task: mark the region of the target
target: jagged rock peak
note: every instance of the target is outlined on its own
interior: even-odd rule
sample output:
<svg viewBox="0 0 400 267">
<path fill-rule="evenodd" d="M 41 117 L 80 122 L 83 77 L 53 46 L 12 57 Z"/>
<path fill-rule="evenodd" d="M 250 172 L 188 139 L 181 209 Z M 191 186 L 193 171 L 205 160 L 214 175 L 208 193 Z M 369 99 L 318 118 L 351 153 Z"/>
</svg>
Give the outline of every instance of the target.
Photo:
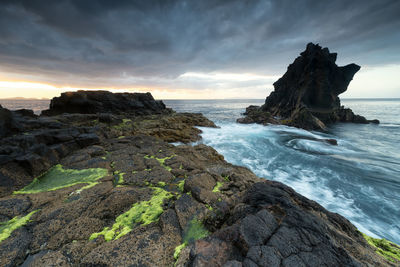
<svg viewBox="0 0 400 267">
<path fill-rule="evenodd" d="M 266 100 L 263 109 L 271 111 L 275 115 L 286 117 L 295 109 L 303 106 L 310 109 L 317 109 L 332 110 L 340 108 L 340 103 L 338 95 L 346 91 L 348 86 L 354 75 L 361 67 L 353 63 L 343 67 L 338 67 L 335 63 L 337 57 L 337 53 L 330 53 L 328 48 L 323 48 L 317 44 L 309 43 L 306 49 L 288 68 L 287 72 L 278 81 L 274 83 L 275 90 Z M 281 110 L 283 103 L 287 109 Z M 289 106 L 284 102 L 290 99 Z"/>
<path fill-rule="evenodd" d="M 264 123 L 280 123 L 307 129 L 313 129 L 324 130 L 327 124 L 339 121 L 346 122 L 350 122 L 369 123 L 364 117 L 356 115 L 350 110 L 341 107 L 338 95 L 346 91 L 349 84 L 360 67 L 354 63 L 340 67 L 335 63 L 337 58 L 337 53 L 330 53 L 329 48 L 322 48 L 319 44 L 308 43 L 305 51 L 301 52 L 294 62 L 288 66 L 286 73 L 277 81 L 273 84 L 275 89 L 266 99 L 264 105 L 258 108 L 252 107 L 247 109 L 245 114 L 248 117 L 238 120 L 238 122 L 251 123 L 249 122 Z"/>
<path fill-rule="evenodd" d="M 315 55 L 317 53 L 321 53 L 326 57 L 332 60 L 333 63 L 335 63 L 337 58 L 337 53 L 330 53 L 328 48 L 323 48 L 318 44 L 314 44 L 310 42 L 310 43 L 307 44 L 306 49 L 306 50 L 300 53 L 301 56 L 308 57 Z"/>
</svg>

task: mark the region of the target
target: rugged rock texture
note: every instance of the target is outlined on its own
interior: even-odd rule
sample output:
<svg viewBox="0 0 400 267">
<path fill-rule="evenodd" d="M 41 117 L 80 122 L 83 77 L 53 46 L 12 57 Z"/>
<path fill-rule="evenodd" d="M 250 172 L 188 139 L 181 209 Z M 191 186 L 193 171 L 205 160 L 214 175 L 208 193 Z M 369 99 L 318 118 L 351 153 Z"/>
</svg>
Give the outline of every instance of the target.
<svg viewBox="0 0 400 267">
<path fill-rule="evenodd" d="M 68 92 L 62 93 L 60 97 L 56 97 L 51 100 L 50 109 L 43 111 L 42 115 L 50 116 L 65 113 L 79 113 L 83 114 L 104 113 L 109 113 L 118 114 L 127 113 L 139 115 L 145 115 L 159 113 L 167 113 L 171 111 L 166 108 L 163 102 L 154 100 L 154 99 L 150 93 L 118 93 L 114 94 L 107 91 L 79 91 L 75 92 Z"/>
<path fill-rule="evenodd" d="M 38 176 L 53 166 L 59 163 L 61 159 L 75 151 L 92 145 L 99 144 L 103 139 L 129 136 L 135 134 L 144 134 L 158 137 L 168 142 L 179 142 L 186 143 L 196 141 L 200 138 L 201 131 L 193 126 L 216 127 L 214 123 L 200 114 L 183 113 L 177 114 L 170 111 L 163 115 L 158 114 L 138 116 L 137 113 L 114 114 L 108 113 L 86 114 L 71 114 L 57 115 L 49 117 L 43 116 L 38 117 L 26 110 L 10 111 L 4 108 L 0 108 L 0 131 L 2 135 L 0 141 L 0 196 L 6 195 L 29 184 L 33 178 Z"/>
<path fill-rule="evenodd" d="M 251 106 L 246 109 L 246 117 L 237 120 L 241 123 L 279 123 L 311 130 L 326 130 L 326 124 L 338 122 L 370 123 L 368 122 L 380 123 L 377 120 L 369 121 L 363 117 L 355 114 L 349 109 L 340 105 L 340 100 L 338 95 L 346 91 L 348 86 L 354 75 L 361 67 L 355 64 L 351 64 L 341 67 L 335 65 L 337 54 L 329 52 L 328 48 L 323 48 L 317 44 L 309 43 L 307 47 L 293 63 L 289 65 L 287 71 L 279 80 L 274 83 L 275 90 L 267 97 L 263 106 L 259 107 L 255 106 Z"/>
<path fill-rule="evenodd" d="M 77 114 L 51 117 L 27 118 L 19 121 L 23 130 L 0 140 L 0 196 L 6 195 L 29 184 L 33 178 L 43 173 L 51 167 L 59 163 L 61 159 L 75 151 L 96 144 L 107 138 L 121 138 L 135 134 L 144 134 L 158 137 L 168 142 L 179 142 L 186 143 L 196 141 L 200 138 L 201 131 L 193 126 L 201 126 L 216 127 L 213 123 L 200 114 L 177 114 L 173 113 L 167 115 L 131 116 L 131 117 L 106 114 L 92 115 Z M 102 122 L 106 116 L 106 122 Z"/>
<path fill-rule="evenodd" d="M 2 140 L 0 146 L 8 161 L 1 166 L 1 181 L 12 181 L 2 187 L 0 199 L 0 266 L 113 266 L 232 266 L 396 266 L 376 253 L 352 224 L 340 215 L 329 212 L 316 203 L 305 198 L 283 184 L 258 178 L 248 169 L 229 164 L 213 148 L 203 145 L 174 145 L 167 142 L 188 142 L 199 139 L 199 131 L 192 126 L 198 125 L 216 127 L 200 114 L 169 114 L 144 116 L 104 114 L 67 114 L 51 117 L 29 118 L 19 119 L 21 131 Z M 58 165 L 39 177 L 16 159 L 21 156 L 27 158 L 35 157 L 32 167 Z M 86 177 L 81 174 L 103 173 L 90 183 L 78 182 Z M 36 142 L 50 155 L 40 154 L 34 148 Z M 35 177 L 34 182 L 21 191 Z M 47 178 L 56 171 L 61 173 Z M 67 180 L 70 184 L 59 186 Z"/>
</svg>

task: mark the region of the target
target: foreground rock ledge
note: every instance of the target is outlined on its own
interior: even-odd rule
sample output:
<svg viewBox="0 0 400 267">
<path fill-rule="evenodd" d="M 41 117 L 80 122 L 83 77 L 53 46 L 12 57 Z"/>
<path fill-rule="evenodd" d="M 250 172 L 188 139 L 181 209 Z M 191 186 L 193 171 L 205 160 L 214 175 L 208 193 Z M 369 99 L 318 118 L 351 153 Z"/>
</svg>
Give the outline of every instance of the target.
<svg viewBox="0 0 400 267">
<path fill-rule="evenodd" d="M 213 148 L 203 145 L 173 145 L 168 142 L 190 142 L 199 139 L 199 131 L 193 125 L 216 126 L 199 114 L 155 114 L 143 116 L 88 114 L 71 114 L 36 118 L 20 117 L 10 112 L 22 130 L 2 139 L 1 147 L 6 146 L 8 141 L 16 149 L 21 142 L 11 143 L 17 139 L 32 135 L 35 140 L 54 140 L 56 146 L 66 146 L 66 153 L 58 153 L 61 149 L 54 150 L 52 143 L 41 142 L 42 151 L 58 152 L 57 157 L 50 162 L 47 153 L 40 154 L 32 147 L 24 152 L 20 151 L 27 161 L 35 155 L 32 165 L 22 164 L 16 158 L 1 166 L 2 181 L 7 181 L 0 200 L 0 266 L 7 266 L 101 266 L 235 266 L 392 266 L 396 265 L 377 254 L 352 224 L 340 215 L 328 211 L 315 202 L 307 199 L 283 184 L 258 178 L 249 169 L 228 164 Z M 30 167 L 32 172 L 41 161 L 43 166 L 55 166 L 36 180 L 35 185 L 26 186 L 37 176 L 27 173 Z M 70 141 L 64 136 L 78 128 L 92 137 L 79 138 L 79 134 Z M 88 183 L 79 183 L 79 178 L 85 173 L 95 174 Z M 57 177 L 62 174 L 66 180 L 58 179 L 58 184 L 48 183 L 50 175 Z M 4 227 L 14 229 L 2 240 Z M 13 171 L 25 176 L 21 180 Z M 84 140 L 82 145 L 76 140 Z M 67 146 L 69 142 L 78 144 Z"/>
<path fill-rule="evenodd" d="M 244 114 L 247 117 L 236 120 L 240 123 L 281 124 L 302 128 L 309 130 L 326 130 L 327 124 L 338 122 L 369 123 L 379 123 L 379 120 L 368 120 L 362 116 L 354 114 L 351 109 L 341 106 L 338 95 L 346 91 L 348 86 L 354 75 L 361 67 L 355 64 L 350 64 L 339 68 L 336 63 L 337 53 L 330 53 L 328 48 L 323 48 L 317 44 L 309 43 L 304 51 L 295 60 L 288 68 L 286 73 L 277 81 L 273 84 L 275 89 L 266 99 L 264 105 L 260 106 L 249 106 Z"/>
</svg>

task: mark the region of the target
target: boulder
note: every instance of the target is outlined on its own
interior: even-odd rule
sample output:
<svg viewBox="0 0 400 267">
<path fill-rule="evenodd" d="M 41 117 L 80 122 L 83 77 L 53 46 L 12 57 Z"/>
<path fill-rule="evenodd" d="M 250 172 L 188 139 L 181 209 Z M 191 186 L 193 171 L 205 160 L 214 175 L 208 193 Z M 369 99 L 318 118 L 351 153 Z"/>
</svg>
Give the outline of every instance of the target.
<svg viewBox="0 0 400 267">
<path fill-rule="evenodd" d="M 86 114 L 103 113 L 122 114 L 126 113 L 140 115 L 169 113 L 172 111 L 166 108 L 165 104 L 161 101 L 156 101 L 150 93 L 113 93 L 106 91 L 85 91 L 81 90 L 76 92 L 63 92 L 60 97 L 56 97 L 51 100 L 50 109 L 42 111 L 41 115 L 52 116 L 64 113 L 75 113 Z"/>
<path fill-rule="evenodd" d="M 3 108 L 0 104 L 0 138 L 10 135 L 14 134 L 14 133 L 19 131 L 20 126 L 16 120 L 15 119 L 13 113 L 9 110 L 5 108 Z"/>
<path fill-rule="evenodd" d="M 310 130 L 326 130 L 326 125 L 330 123 L 339 122 L 368 123 L 370 122 L 379 123 L 377 120 L 369 121 L 363 117 L 354 114 L 351 109 L 340 106 L 339 94 L 345 92 L 355 73 L 359 71 L 360 67 L 354 63 L 340 67 L 336 65 L 337 53 L 330 53 L 328 48 L 323 48 L 317 44 L 309 43 L 304 51 L 295 60 L 288 68 L 286 73 L 277 81 L 273 84 L 275 89 L 266 99 L 264 104 L 260 107 L 255 106 L 251 106 L 246 109 L 245 118 L 241 118 L 237 120 L 240 123 L 273 123 L 284 124 Z"/>
<path fill-rule="evenodd" d="M 20 109 L 13 111 L 15 115 L 16 114 L 20 116 L 34 118 L 38 117 L 36 116 L 38 115 L 34 114 L 33 110 L 27 109 Z"/>
</svg>

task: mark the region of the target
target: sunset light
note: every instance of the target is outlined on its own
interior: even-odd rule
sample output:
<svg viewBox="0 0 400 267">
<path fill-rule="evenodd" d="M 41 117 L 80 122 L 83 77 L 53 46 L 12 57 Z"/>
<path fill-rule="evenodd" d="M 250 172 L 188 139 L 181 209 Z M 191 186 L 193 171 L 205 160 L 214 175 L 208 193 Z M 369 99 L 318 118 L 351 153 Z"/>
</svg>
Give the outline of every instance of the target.
<svg viewBox="0 0 400 267">
<path fill-rule="evenodd" d="M 2 0 L 0 4 L 0 266 L 194 266 L 221 267 L 276 266 L 400 266 L 400 0 L 229 0 L 89 0 Z"/>
</svg>

